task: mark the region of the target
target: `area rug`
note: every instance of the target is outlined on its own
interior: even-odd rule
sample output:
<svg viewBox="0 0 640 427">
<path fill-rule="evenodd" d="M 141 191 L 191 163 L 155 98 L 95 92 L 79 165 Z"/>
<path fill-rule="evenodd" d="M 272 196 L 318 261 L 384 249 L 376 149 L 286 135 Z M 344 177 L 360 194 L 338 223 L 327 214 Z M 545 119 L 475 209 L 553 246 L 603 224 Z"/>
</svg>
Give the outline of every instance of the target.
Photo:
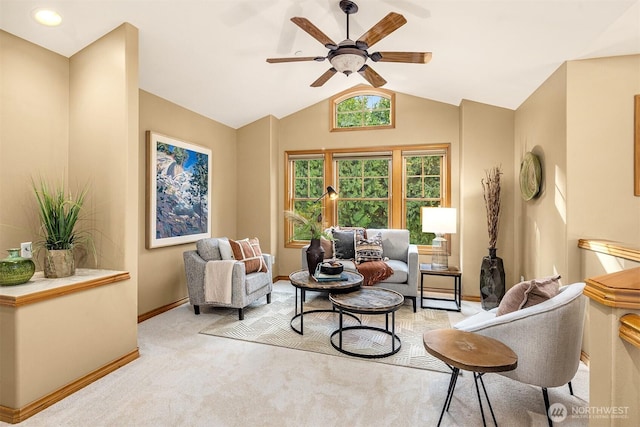
<svg viewBox="0 0 640 427">
<path fill-rule="evenodd" d="M 271 304 L 266 304 L 263 298 L 246 308 L 244 320 L 239 322 L 236 309 L 217 309 L 212 310 L 216 317 L 215 321 L 199 333 L 203 334 L 241 340 L 344 357 L 355 358 L 338 351 L 330 344 L 330 334 L 338 328 L 339 313 L 312 313 L 304 315 L 304 336 L 292 330 L 290 324 L 295 308 L 295 288 L 288 282 L 281 281 L 274 284 Z M 396 334 L 401 338 L 401 349 L 395 354 L 387 357 L 367 360 L 374 362 L 449 373 L 450 369 L 442 362 L 427 353 L 423 346 L 422 335 L 425 331 L 451 327 L 446 312 L 436 310 L 420 309 L 415 314 L 409 301 L 396 312 L 395 326 Z M 367 330 L 350 330 L 343 333 L 343 347 L 353 352 L 369 354 L 381 354 L 391 350 L 391 342 L 388 334 Z M 305 312 L 316 309 L 330 309 L 331 305 L 325 293 L 306 292 Z M 363 325 L 385 328 L 385 315 L 359 315 Z M 353 326 L 358 324 L 356 320 L 345 315 L 344 326 Z M 299 318 L 294 321 L 295 328 L 300 328 Z M 338 343 L 336 334 L 333 342 Z"/>
</svg>

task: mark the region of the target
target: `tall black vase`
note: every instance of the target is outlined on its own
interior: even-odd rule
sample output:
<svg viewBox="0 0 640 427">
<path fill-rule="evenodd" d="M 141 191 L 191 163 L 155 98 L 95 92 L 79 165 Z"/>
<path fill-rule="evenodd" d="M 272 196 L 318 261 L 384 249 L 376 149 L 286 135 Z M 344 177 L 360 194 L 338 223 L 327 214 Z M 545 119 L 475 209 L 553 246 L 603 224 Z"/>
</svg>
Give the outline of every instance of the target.
<svg viewBox="0 0 640 427">
<path fill-rule="evenodd" d="M 482 307 L 485 310 L 489 310 L 498 306 L 505 293 L 505 273 L 502 259 L 496 256 L 496 248 L 489 248 L 489 256 L 483 257 L 480 275 L 480 287 Z"/>
<path fill-rule="evenodd" d="M 314 275 L 317 265 L 323 262 L 324 256 L 324 249 L 321 244 L 319 239 L 311 239 L 309 247 L 307 249 L 306 254 L 308 269 L 310 276 Z"/>
</svg>

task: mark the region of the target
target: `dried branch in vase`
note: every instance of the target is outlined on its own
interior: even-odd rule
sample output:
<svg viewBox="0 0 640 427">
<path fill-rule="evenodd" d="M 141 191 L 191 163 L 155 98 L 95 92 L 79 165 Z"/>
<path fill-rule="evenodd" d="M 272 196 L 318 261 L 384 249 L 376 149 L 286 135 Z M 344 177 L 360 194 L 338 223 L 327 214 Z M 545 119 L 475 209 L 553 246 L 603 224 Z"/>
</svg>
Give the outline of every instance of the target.
<svg viewBox="0 0 640 427">
<path fill-rule="evenodd" d="M 500 196 L 501 188 L 500 183 L 501 167 L 497 166 L 485 172 L 485 177 L 481 181 L 483 188 L 483 192 L 487 216 L 487 223 L 489 239 L 489 249 L 495 249 L 498 235 L 498 226 L 500 210 Z"/>
</svg>

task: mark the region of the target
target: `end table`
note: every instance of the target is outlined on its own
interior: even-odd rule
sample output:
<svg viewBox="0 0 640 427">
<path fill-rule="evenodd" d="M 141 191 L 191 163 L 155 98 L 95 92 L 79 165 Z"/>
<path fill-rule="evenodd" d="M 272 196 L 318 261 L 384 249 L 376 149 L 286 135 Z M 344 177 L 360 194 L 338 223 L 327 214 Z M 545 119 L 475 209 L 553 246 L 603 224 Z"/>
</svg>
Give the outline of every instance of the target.
<svg viewBox="0 0 640 427">
<path fill-rule="evenodd" d="M 420 304 L 421 308 L 427 308 L 461 312 L 461 271 L 456 267 L 450 267 L 446 270 L 437 270 L 433 269 L 431 264 L 420 264 L 419 268 L 421 276 L 420 287 Z M 454 281 L 454 299 L 437 297 L 424 297 L 424 275 L 453 277 Z M 451 301 L 455 303 L 455 308 L 450 308 L 439 306 L 425 306 L 423 300 Z"/>
</svg>

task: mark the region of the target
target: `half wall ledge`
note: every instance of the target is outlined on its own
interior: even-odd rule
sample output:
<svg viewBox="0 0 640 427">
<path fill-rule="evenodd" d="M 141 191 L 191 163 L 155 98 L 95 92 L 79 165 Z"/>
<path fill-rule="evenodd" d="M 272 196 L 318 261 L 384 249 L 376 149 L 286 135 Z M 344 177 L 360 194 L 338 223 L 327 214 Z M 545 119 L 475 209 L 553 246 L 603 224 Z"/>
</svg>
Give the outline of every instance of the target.
<svg viewBox="0 0 640 427">
<path fill-rule="evenodd" d="M 2 389 L 0 396 L 0 422 L 18 423 L 75 392 L 85 386 L 139 357 L 137 342 L 137 287 L 127 271 L 91 269 L 77 269 L 75 276 L 53 279 L 45 279 L 42 272 L 36 273 L 30 281 L 21 285 L 0 287 L 0 382 Z"/>
</svg>

